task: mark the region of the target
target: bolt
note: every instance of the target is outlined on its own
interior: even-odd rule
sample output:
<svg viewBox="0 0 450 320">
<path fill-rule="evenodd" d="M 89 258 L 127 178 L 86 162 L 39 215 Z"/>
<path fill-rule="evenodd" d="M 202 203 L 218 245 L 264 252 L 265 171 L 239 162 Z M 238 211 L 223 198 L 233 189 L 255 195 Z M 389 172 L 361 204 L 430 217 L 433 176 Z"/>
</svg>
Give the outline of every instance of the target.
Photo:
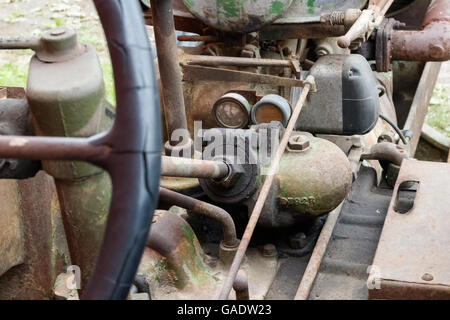
<svg viewBox="0 0 450 320">
<path fill-rule="evenodd" d="M 309 148 L 310 147 L 310 143 L 309 138 L 303 135 L 295 135 L 290 138 L 288 142 L 288 147 L 290 150 L 297 151 L 303 151 Z"/>
<path fill-rule="evenodd" d="M 300 249 L 304 248 L 308 244 L 308 240 L 306 234 L 302 232 L 301 232 L 297 234 L 296 234 L 290 238 L 290 246 L 294 249 Z"/>
<path fill-rule="evenodd" d="M 426 273 L 422 276 L 422 280 L 427 281 L 431 281 L 435 278 L 431 275 L 432 274 Z"/>
<path fill-rule="evenodd" d="M 65 28 L 58 28 L 54 29 L 50 32 L 51 36 L 60 36 L 66 33 L 66 32 Z"/>
<path fill-rule="evenodd" d="M 271 244 L 267 244 L 263 246 L 262 251 L 262 255 L 265 257 L 275 257 L 277 254 L 277 250 L 275 245 Z"/>
</svg>

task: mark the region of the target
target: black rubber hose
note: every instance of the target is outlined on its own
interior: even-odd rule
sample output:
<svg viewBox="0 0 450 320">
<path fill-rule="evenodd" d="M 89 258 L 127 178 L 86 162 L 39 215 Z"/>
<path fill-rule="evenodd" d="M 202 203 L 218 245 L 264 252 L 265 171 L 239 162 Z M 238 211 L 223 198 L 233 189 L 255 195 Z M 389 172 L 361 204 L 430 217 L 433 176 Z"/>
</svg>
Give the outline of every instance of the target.
<svg viewBox="0 0 450 320">
<path fill-rule="evenodd" d="M 402 141 L 405 145 L 408 143 L 403 133 L 397 125 L 392 121 L 388 118 L 381 114 L 379 114 L 379 117 L 388 123 L 397 133 Z"/>
</svg>

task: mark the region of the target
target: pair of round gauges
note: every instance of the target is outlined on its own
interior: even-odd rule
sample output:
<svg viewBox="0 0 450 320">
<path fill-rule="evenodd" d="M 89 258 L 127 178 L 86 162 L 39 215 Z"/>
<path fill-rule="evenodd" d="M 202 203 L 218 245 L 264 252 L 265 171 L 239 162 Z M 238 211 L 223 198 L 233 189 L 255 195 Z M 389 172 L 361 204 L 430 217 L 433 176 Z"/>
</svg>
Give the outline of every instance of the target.
<svg viewBox="0 0 450 320">
<path fill-rule="evenodd" d="M 257 124 L 264 123 L 268 123 L 272 121 L 279 121 L 286 127 L 291 115 L 292 110 L 288 101 L 284 98 L 275 94 L 270 94 L 265 96 L 261 99 L 252 107 L 248 100 L 240 94 L 236 93 L 227 93 L 218 100 L 213 107 L 213 114 L 218 124 L 222 127 L 236 129 L 244 128 L 250 123 Z"/>
</svg>

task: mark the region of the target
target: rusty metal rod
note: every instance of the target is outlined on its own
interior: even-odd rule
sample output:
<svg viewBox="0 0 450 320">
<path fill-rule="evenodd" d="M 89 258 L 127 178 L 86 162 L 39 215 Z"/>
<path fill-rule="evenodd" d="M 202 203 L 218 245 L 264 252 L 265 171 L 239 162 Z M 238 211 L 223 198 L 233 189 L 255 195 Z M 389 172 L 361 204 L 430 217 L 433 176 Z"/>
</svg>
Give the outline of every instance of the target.
<svg viewBox="0 0 450 320">
<path fill-rule="evenodd" d="M 205 35 L 204 36 L 198 35 L 181 35 L 177 37 L 178 41 L 183 41 L 206 42 L 215 42 L 219 41 L 219 38 L 215 36 Z"/>
<path fill-rule="evenodd" d="M 176 157 L 162 156 L 162 163 L 161 174 L 162 176 L 179 177 L 205 178 L 209 178 L 216 179 L 225 178 L 229 173 L 229 167 L 225 163 L 220 161 L 200 160 L 180 157 Z"/>
<path fill-rule="evenodd" d="M 314 85 L 314 79 L 312 76 L 308 76 L 298 101 L 294 109 L 286 129 L 280 142 L 280 144 L 272 161 L 267 175 L 263 184 L 257 200 L 254 207 L 248 223 L 238 249 L 218 298 L 225 301 L 228 297 L 237 274 L 243 259 L 244 259 L 246 251 L 264 205 L 271 188 L 275 175 L 278 171 L 280 159 L 284 153 L 290 137 L 308 95 L 311 89 Z"/>
<path fill-rule="evenodd" d="M 219 222 L 222 226 L 224 241 L 223 239 L 223 244 L 230 248 L 236 247 L 239 243 L 236 234 L 236 230 L 234 222 L 232 218 L 228 212 L 221 208 L 205 202 L 173 191 L 165 188 L 159 187 L 159 199 L 166 203 L 190 210 L 195 213 L 209 217 Z"/>
<path fill-rule="evenodd" d="M 68 160 L 83 161 L 98 162 L 106 158 L 111 150 L 108 146 L 99 144 L 91 143 L 96 139 L 93 137 L 88 139 L 84 138 L 48 137 L 20 136 L 0 136 L 0 158 L 9 159 L 47 160 Z"/>
<path fill-rule="evenodd" d="M 328 214 L 326 221 L 322 229 L 319 237 L 317 241 L 306 269 L 304 273 L 300 284 L 294 300 L 306 300 L 310 292 L 315 279 L 323 257 L 340 213 L 343 205 L 343 201 L 339 206 Z"/>
<path fill-rule="evenodd" d="M 446 61 L 450 59 L 450 7 L 448 1 L 438 0 L 434 0 L 430 5 L 425 16 L 421 30 L 393 30 L 391 38 L 392 47 L 391 50 L 393 60 L 412 61 Z"/>
<path fill-rule="evenodd" d="M 151 0 L 151 4 L 153 23 L 158 61 L 164 107 L 164 112 L 169 142 L 172 146 L 178 144 L 171 141 L 171 137 L 174 130 L 179 129 L 187 130 L 187 124 L 184 100 L 182 84 L 182 74 L 178 59 L 178 55 L 172 5 L 173 0 Z"/>
<path fill-rule="evenodd" d="M 289 60 L 265 59 L 251 58 L 235 57 L 217 56 L 195 55 L 188 55 L 186 59 L 186 64 L 190 65 L 211 66 L 236 66 L 245 67 L 256 66 L 289 67 L 293 66 Z"/>
<path fill-rule="evenodd" d="M 10 50 L 15 49 L 30 49 L 34 50 L 39 47 L 40 43 L 40 39 L 38 38 L 0 38 L 0 49 L 6 49 Z"/>
</svg>

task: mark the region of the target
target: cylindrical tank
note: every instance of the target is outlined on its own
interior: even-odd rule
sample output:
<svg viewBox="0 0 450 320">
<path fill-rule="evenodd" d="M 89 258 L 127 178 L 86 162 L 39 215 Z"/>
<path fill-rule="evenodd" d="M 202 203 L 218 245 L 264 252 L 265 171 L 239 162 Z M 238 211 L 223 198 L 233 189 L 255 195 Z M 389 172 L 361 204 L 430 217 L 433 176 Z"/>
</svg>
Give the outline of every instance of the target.
<svg viewBox="0 0 450 320">
<path fill-rule="evenodd" d="M 327 140 L 314 137 L 307 133 L 300 133 L 305 138 L 299 151 L 288 148 L 281 160 L 278 171 L 271 189 L 271 194 L 266 202 L 258 222 L 260 226 L 269 227 L 287 227 L 327 213 L 334 209 L 343 201 L 350 190 L 352 182 L 352 174 L 350 162 L 345 154 L 338 146 Z M 258 195 L 257 191 L 249 201 L 249 212 L 251 212 Z"/>
</svg>

